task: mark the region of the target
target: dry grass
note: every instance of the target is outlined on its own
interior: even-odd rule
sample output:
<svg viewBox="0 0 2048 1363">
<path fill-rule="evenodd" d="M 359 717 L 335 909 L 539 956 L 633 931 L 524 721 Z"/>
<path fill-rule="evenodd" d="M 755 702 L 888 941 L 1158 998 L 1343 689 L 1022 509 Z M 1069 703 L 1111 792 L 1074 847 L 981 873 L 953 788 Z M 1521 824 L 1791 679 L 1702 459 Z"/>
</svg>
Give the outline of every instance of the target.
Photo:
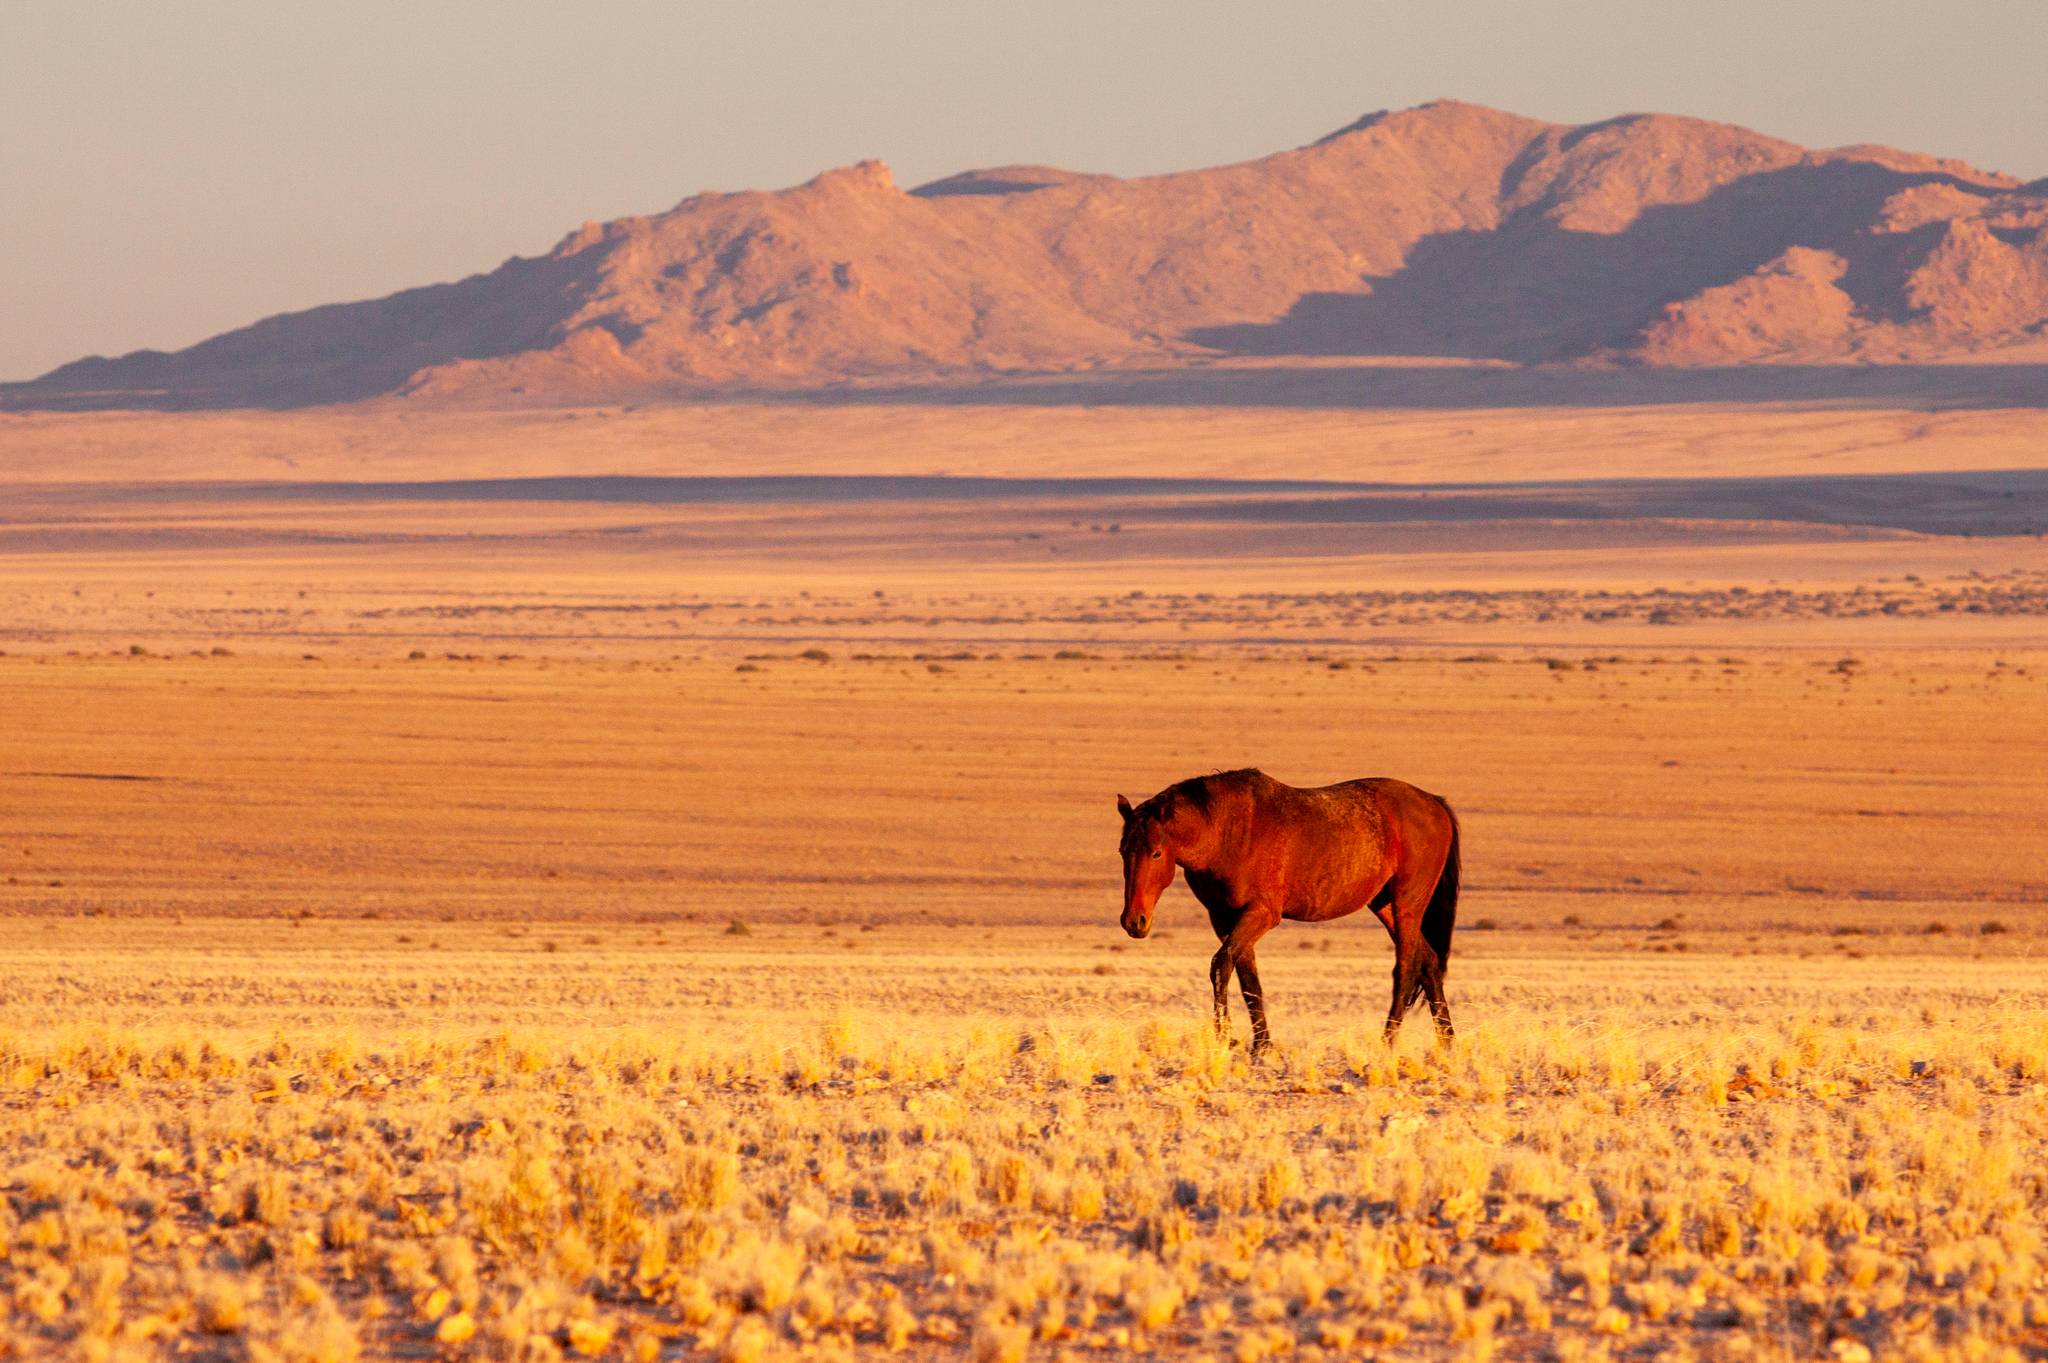
<svg viewBox="0 0 2048 1363">
<path fill-rule="evenodd" d="M 18 1355 L 277 1357 L 852 1357 L 897 1350 L 977 1356 L 1622 1357 L 1981 1356 L 2040 1342 L 2048 1185 L 2048 994 L 2024 965 L 1960 961 L 1930 985 L 1924 961 L 1902 954 L 1828 966 L 1772 958 L 1767 981 L 1724 957 L 1693 956 L 1628 980 L 1538 940 L 1487 949 L 1460 968 L 1464 1031 L 1454 1049 L 1381 1048 L 1374 1023 L 1383 958 L 1293 955 L 1271 967 L 1283 1046 L 1258 1068 L 1201 1026 L 1197 952 L 1119 960 L 1119 978 L 1085 973 L 1094 956 L 1039 930 L 1013 930 L 997 946 L 1074 980 L 1062 1005 L 988 991 L 971 968 L 987 944 L 937 951 L 899 933 L 857 982 L 808 934 L 676 952 L 661 967 L 782 984 L 770 998 L 669 1008 L 657 990 L 589 998 L 568 952 L 491 961 L 489 925 L 446 930 L 453 956 L 428 959 L 390 934 L 325 950 L 328 1011 L 277 1008 L 254 983 L 305 972 L 305 938 L 282 926 L 249 934 L 209 986 L 179 982 L 222 945 L 224 925 L 167 926 L 137 949 L 96 923 L 61 945 L 10 952 L 0 976 L 0 1165 L 6 1172 L 0 1287 L 14 1303 L 4 1345 Z M 159 1007 L 131 998 L 87 1028 L 44 1011 L 61 973 L 86 986 L 161 961 Z M 494 975 L 526 984 L 523 1024 L 476 1013 L 460 991 Z M 361 1007 L 390 992 L 422 1001 L 400 1024 Z M 609 971 L 646 952 L 625 942 L 585 952 Z"/>
</svg>

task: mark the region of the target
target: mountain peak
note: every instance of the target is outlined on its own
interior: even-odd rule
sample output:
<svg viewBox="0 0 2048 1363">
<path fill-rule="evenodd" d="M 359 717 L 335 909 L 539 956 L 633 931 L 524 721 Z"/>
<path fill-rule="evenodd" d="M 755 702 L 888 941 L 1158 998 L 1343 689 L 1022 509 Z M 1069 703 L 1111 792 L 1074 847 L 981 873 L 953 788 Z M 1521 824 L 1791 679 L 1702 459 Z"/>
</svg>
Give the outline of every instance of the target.
<svg viewBox="0 0 2048 1363">
<path fill-rule="evenodd" d="M 850 166 L 834 168 L 823 172 L 804 184 L 801 188 L 817 190 L 845 190 L 855 192 L 897 192 L 892 172 L 884 162 L 878 159 L 865 159 Z"/>
<path fill-rule="evenodd" d="M 1383 108 L 1362 115 L 1353 121 L 1318 138 L 1312 145 L 1320 146 L 1354 134 L 1367 131 L 1379 125 L 1389 117 L 1391 110 Z"/>
<path fill-rule="evenodd" d="M 1055 186 L 1090 180 L 1107 181 L 1115 177 L 1083 174 L 1043 165 L 1007 165 L 963 171 L 919 186 L 909 191 L 913 195 L 926 198 L 939 198 L 966 195 L 1002 195 L 1031 192 Z"/>
<path fill-rule="evenodd" d="M 1440 98 L 1398 110 L 1380 109 L 1366 114 L 1318 139 L 1312 146 L 1325 146 L 1358 134 L 1381 130 L 1388 136 L 1412 135 L 1426 130 L 1440 135 L 1481 128 L 1526 132 L 1551 125 L 1481 104 L 1446 98 Z"/>
</svg>

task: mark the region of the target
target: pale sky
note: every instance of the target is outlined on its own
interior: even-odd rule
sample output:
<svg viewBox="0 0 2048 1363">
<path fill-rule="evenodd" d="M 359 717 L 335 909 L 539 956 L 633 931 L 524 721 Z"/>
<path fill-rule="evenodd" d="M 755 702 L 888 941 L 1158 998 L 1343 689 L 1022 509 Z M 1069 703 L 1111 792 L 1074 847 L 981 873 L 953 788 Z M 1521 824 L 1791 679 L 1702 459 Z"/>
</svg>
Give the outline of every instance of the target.
<svg viewBox="0 0 2048 1363">
<path fill-rule="evenodd" d="M 0 379 L 26 378 L 84 354 L 177 348 L 264 316 L 464 276 L 543 250 L 582 221 L 663 210 L 696 190 L 783 186 L 868 156 L 887 160 L 904 188 L 974 165 L 1035 162 L 1127 175 L 1220 164 L 1306 143 L 1370 110 L 1451 96 L 1567 123 L 1651 110 L 1731 121 L 1814 146 L 1877 141 L 2034 178 L 2048 173 L 2048 0 L 1776 0 L 1442 0 L 1219 4 L 1196 0 L 980 0 L 583 4 L 142 0 L 0 0 Z"/>
</svg>

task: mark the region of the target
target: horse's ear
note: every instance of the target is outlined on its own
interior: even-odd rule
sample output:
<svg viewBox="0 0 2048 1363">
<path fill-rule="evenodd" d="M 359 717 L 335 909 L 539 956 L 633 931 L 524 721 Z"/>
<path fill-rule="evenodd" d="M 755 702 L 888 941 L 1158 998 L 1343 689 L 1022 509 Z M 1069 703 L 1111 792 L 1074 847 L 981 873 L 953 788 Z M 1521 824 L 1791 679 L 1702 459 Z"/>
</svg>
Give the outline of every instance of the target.
<svg viewBox="0 0 2048 1363">
<path fill-rule="evenodd" d="M 1133 808 L 1127 799 L 1121 793 L 1116 796 L 1116 804 L 1120 814 L 1125 822 L 1129 822 L 1133 816 Z"/>
</svg>

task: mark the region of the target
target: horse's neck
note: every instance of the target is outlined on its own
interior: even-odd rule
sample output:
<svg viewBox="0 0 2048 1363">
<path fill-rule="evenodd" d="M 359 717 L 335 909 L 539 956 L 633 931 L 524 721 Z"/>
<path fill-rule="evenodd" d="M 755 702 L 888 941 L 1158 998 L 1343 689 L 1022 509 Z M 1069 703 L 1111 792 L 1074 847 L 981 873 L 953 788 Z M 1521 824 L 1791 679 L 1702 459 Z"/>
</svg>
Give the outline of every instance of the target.
<svg viewBox="0 0 2048 1363">
<path fill-rule="evenodd" d="M 1232 852 L 1232 833 L 1240 815 L 1236 798 L 1213 796 L 1209 806 L 1198 818 L 1188 821 L 1192 825 L 1177 841 L 1175 852 L 1176 860 L 1183 870 L 1199 873 L 1209 872 L 1230 859 Z"/>
</svg>

